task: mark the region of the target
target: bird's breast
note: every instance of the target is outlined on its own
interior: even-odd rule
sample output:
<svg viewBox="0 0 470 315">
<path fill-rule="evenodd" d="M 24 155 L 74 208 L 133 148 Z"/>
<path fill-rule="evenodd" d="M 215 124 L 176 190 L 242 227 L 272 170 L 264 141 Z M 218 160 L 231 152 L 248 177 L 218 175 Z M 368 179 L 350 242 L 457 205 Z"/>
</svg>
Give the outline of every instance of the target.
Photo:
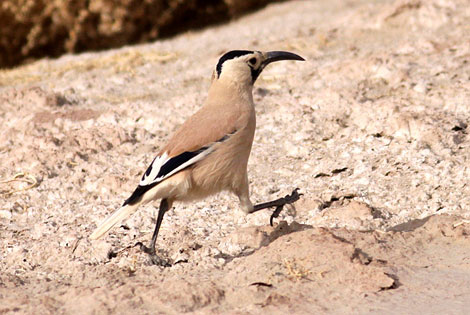
<svg viewBox="0 0 470 315">
<path fill-rule="evenodd" d="M 224 190 L 234 190 L 243 184 L 246 177 L 248 159 L 250 154 L 256 125 L 255 116 L 251 115 L 244 126 L 238 129 L 224 141 L 214 145 L 214 150 L 203 160 L 197 163 L 193 168 L 191 173 L 192 181 L 192 186 L 194 193 L 203 197 Z"/>
</svg>

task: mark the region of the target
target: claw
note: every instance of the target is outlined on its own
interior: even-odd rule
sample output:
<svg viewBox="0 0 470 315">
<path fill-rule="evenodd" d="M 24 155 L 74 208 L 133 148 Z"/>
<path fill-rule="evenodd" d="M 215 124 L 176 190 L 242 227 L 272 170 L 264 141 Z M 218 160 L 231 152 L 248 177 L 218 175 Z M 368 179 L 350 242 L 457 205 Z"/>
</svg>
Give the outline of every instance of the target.
<svg viewBox="0 0 470 315">
<path fill-rule="evenodd" d="M 135 247 L 139 246 L 140 250 L 150 255 L 156 255 L 155 250 L 153 250 L 150 248 L 146 246 L 141 242 L 140 241 L 138 242 L 133 246 Z"/>
<path fill-rule="evenodd" d="M 297 188 L 293 190 L 293 192 L 289 195 L 287 195 L 284 197 L 286 204 L 289 204 L 299 200 L 300 196 L 304 195 L 301 192 L 299 195 L 298 191 L 301 189 Z"/>
<path fill-rule="evenodd" d="M 144 252 L 149 255 L 151 265 L 155 265 L 163 267 L 171 267 L 172 265 L 169 261 L 156 255 L 155 249 L 153 249 L 144 245 L 143 243 L 139 241 L 134 246 L 134 247 L 139 246 L 140 250 Z"/>
<path fill-rule="evenodd" d="M 275 210 L 272 214 L 270 218 L 270 226 L 273 227 L 273 219 L 278 217 L 281 212 L 283 208 L 283 205 L 279 205 L 281 206 L 277 206 Z"/>
<path fill-rule="evenodd" d="M 302 193 L 298 194 L 299 188 L 297 188 L 293 190 L 291 194 L 286 195 L 283 199 L 283 204 L 277 206 L 270 218 L 270 225 L 273 226 L 273 219 L 278 217 L 281 212 L 283 209 L 284 205 L 289 204 L 291 204 L 299 200 L 300 196 L 304 195 Z"/>
<path fill-rule="evenodd" d="M 156 255 L 150 255 L 150 263 L 151 265 L 155 265 L 163 267 L 171 267 L 172 265 L 169 261 L 163 258 L 159 257 Z"/>
</svg>

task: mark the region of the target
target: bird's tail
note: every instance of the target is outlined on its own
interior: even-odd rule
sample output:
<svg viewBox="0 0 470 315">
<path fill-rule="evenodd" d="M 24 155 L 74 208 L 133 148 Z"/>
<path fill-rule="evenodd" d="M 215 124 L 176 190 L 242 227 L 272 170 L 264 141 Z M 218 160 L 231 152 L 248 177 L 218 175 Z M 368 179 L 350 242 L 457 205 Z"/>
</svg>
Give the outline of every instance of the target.
<svg viewBox="0 0 470 315">
<path fill-rule="evenodd" d="M 128 204 L 122 207 L 101 223 L 90 236 L 90 239 L 95 240 L 101 237 L 107 232 L 116 224 L 121 221 L 125 219 L 135 212 L 140 204 L 138 203 L 132 205 Z"/>
</svg>

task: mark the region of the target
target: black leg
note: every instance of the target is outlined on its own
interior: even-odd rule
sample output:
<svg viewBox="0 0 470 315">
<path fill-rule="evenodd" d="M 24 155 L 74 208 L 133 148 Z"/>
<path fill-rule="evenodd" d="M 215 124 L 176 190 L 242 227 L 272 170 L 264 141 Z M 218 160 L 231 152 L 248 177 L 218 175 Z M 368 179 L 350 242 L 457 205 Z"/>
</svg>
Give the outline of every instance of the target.
<svg viewBox="0 0 470 315">
<path fill-rule="evenodd" d="M 304 194 L 298 194 L 299 187 L 293 190 L 293 192 L 289 195 L 284 196 L 286 197 L 281 198 L 268 202 L 255 205 L 253 210 L 252 213 L 263 209 L 274 207 L 276 207 L 275 211 L 272 214 L 270 218 L 270 225 L 273 226 L 273 219 L 278 217 L 283 208 L 285 204 L 291 204 L 298 200 L 299 200 L 300 196 Z"/>
<path fill-rule="evenodd" d="M 146 246 L 139 242 L 135 246 L 139 245 L 141 249 L 146 253 L 150 255 L 151 262 L 156 265 L 167 267 L 172 266 L 169 262 L 157 256 L 155 247 L 156 245 L 156 241 L 162 221 L 165 213 L 169 208 L 167 199 L 162 199 L 160 205 L 156 224 L 154 232 L 149 247 Z"/>
</svg>

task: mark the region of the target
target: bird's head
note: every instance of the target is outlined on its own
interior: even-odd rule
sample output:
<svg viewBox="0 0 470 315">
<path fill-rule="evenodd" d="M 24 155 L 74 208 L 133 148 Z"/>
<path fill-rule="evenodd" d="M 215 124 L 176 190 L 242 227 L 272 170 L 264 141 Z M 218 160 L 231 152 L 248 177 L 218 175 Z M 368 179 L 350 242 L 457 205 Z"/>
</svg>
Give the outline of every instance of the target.
<svg viewBox="0 0 470 315">
<path fill-rule="evenodd" d="M 280 51 L 274 51 L 266 52 L 242 50 L 234 50 L 226 53 L 220 58 L 216 66 L 213 76 L 213 80 L 230 80 L 253 85 L 256 80 L 264 68 L 269 64 L 276 61 L 287 60 L 293 60 L 304 61 L 304 59 L 298 55 L 290 52 Z"/>
</svg>

